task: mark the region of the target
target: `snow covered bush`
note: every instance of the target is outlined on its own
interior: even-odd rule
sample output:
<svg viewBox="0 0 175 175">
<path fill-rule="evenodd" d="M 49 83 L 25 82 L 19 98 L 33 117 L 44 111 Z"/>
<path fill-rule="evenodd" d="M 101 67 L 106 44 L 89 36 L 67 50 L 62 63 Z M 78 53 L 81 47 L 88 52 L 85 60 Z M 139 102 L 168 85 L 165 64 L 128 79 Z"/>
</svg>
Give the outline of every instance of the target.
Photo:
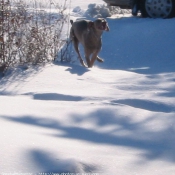
<svg viewBox="0 0 175 175">
<path fill-rule="evenodd" d="M 98 18 L 102 17 L 104 18 L 109 17 L 115 14 L 123 14 L 130 13 L 130 10 L 122 9 L 120 7 L 108 6 L 105 4 L 97 4 L 93 3 L 95 4 L 89 4 L 88 9 L 85 11 L 84 16 L 87 17 Z M 79 11 L 80 12 L 81 12 L 80 8 Z"/>
<path fill-rule="evenodd" d="M 35 2 L 28 4 L 20 0 L 19 1 L 9 0 L 0 0 L 0 62 L 0 70 L 3 71 L 8 67 L 17 64 L 30 63 L 35 64 L 48 61 L 55 59 L 61 47 L 64 42 L 62 38 L 62 32 L 64 24 L 67 22 L 67 18 L 68 16 L 64 13 L 67 7 L 66 0 L 60 4 L 61 3 L 57 4 L 49 0 L 48 4 L 48 9 L 44 8 L 41 3 Z"/>
</svg>

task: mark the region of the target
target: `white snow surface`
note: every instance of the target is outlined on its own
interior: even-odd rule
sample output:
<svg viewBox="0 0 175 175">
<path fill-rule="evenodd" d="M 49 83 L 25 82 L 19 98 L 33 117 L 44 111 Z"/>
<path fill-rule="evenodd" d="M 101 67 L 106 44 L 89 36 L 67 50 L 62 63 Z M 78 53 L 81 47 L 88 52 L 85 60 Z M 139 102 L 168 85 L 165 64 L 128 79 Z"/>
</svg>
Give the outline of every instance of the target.
<svg viewBox="0 0 175 175">
<path fill-rule="evenodd" d="M 175 39 L 174 35 L 175 23 L 175 18 L 171 19 L 153 19 L 128 16 L 128 14 L 119 17 L 114 15 L 107 19 L 111 31 L 103 33 L 103 47 L 99 55 L 104 59 L 104 63 L 95 63 L 94 68 L 83 68 L 76 59 L 76 63 L 56 63 L 30 67 L 25 69 L 19 67 L 14 69 L 5 76 L 0 79 L 0 126 L 1 130 L 0 135 L 0 174 L 6 175 L 19 174 L 41 175 L 43 173 L 50 174 L 59 173 L 69 173 L 83 175 L 87 174 L 106 175 L 174 175 L 175 171 L 175 71 Z M 86 11 L 86 8 L 90 2 L 78 1 L 72 1 L 72 7 L 75 8 L 77 4 Z M 97 3 L 102 2 L 98 0 L 92 2 Z M 72 18 L 76 19 L 76 14 Z"/>
</svg>

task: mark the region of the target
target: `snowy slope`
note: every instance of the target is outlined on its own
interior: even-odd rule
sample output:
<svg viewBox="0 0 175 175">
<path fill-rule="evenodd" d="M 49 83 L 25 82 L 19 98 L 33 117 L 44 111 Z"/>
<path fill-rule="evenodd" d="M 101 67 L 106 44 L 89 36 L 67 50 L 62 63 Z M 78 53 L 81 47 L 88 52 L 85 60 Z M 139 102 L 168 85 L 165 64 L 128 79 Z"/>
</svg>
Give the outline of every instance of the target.
<svg viewBox="0 0 175 175">
<path fill-rule="evenodd" d="M 114 174 L 119 175 L 134 175 L 138 174 L 147 175 L 174 175 L 175 169 L 175 78 L 175 53 L 174 49 L 175 43 L 174 35 L 175 19 L 169 19 L 165 20 L 157 19 L 145 19 L 133 17 L 125 17 L 119 18 L 114 16 L 107 19 L 110 27 L 110 32 L 103 33 L 103 46 L 100 56 L 104 58 L 105 62 L 101 64 L 96 62 L 94 67 L 90 69 L 85 68 L 79 65 L 78 61 L 75 63 L 61 63 L 51 64 L 25 69 L 17 68 L 6 76 L 0 79 L 0 125 L 1 131 L 0 136 L 1 140 L 0 145 L 0 173 L 31 173 L 31 175 L 45 173 L 49 174 L 56 173 L 85 173 L 110 175 Z M 83 8 L 87 7 L 88 3 L 80 1 Z M 73 0 L 74 8 L 76 5 Z"/>
</svg>

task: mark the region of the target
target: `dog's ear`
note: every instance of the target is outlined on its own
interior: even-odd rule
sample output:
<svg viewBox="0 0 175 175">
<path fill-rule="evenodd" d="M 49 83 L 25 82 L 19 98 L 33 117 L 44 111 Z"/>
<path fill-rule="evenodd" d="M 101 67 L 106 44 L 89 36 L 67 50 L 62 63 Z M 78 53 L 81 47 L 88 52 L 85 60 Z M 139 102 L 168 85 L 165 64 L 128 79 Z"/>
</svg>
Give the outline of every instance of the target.
<svg viewBox="0 0 175 175">
<path fill-rule="evenodd" d="M 110 31 L 110 29 L 107 23 L 106 22 L 106 26 L 105 31 Z"/>
<path fill-rule="evenodd" d="M 109 31 L 110 30 L 107 22 L 104 18 L 102 21 L 102 25 L 101 23 L 102 27 L 102 29 L 106 31 Z"/>
<path fill-rule="evenodd" d="M 73 20 L 70 20 L 71 26 L 73 24 Z"/>
<path fill-rule="evenodd" d="M 88 24 L 88 29 L 92 28 L 94 26 L 94 22 L 90 21 Z"/>
</svg>

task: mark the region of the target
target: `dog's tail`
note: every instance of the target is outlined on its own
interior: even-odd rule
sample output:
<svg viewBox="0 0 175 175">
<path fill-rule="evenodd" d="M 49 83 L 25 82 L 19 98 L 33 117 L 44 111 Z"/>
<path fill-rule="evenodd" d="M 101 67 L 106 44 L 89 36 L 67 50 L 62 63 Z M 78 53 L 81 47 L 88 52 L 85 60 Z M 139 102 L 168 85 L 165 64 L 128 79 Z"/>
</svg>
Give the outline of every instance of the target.
<svg viewBox="0 0 175 175">
<path fill-rule="evenodd" d="M 70 20 L 71 26 L 73 24 L 73 20 Z"/>
</svg>

